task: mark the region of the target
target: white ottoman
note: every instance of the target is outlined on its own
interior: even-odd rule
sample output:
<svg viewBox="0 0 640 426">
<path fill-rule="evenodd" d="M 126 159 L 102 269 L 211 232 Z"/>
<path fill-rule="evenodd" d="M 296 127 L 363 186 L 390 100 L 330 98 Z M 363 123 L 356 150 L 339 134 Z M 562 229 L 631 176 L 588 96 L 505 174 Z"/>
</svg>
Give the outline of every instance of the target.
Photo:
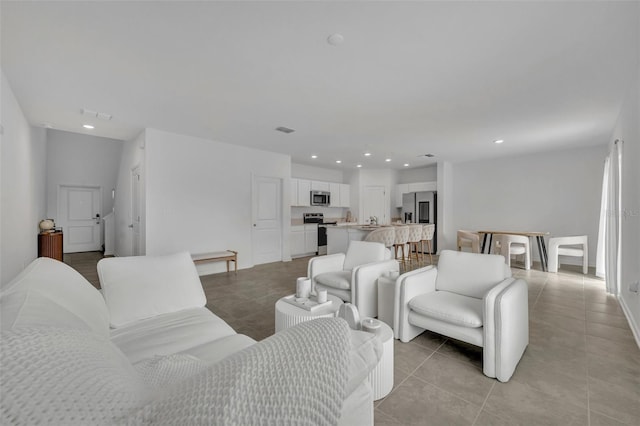
<svg viewBox="0 0 640 426">
<path fill-rule="evenodd" d="M 330 317 L 335 317 L 340 306 L 344 302 L 339 298 L 332 295 L 328 295 L 327 300 L 333 303 L 318 308 L 318 309 L 311 311 L 298 307 L 287 302 L 282 298 L 275 303 L 275 333 L 303 322 L 319 318 Z"/>
</svg>

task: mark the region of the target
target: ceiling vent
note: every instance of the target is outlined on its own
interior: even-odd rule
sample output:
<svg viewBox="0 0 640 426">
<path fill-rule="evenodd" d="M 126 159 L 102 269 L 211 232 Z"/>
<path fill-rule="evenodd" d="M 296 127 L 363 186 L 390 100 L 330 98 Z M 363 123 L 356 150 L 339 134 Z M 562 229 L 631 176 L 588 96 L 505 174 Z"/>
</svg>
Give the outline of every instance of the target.
<svg viewBox="0 0 640 426">
<path fill-rule="evenodd" d="M 81 114 L 92 118 L 97 118 L 103 120 L 108 121 L 112 119 L 112 115 L 106 113 L 94 111 L 92 110 L 83 108 L 82 110 L 81 108 Z"/>
<path fill-rule="evenodd" d="M 422 154 L 417 156 L 418 158 L 423 157 L 431 158 L 436 156 L 435 155 L 430 153 L 426 153 L 428 154 Z"/>
<path fill-rule="evenodd" d="M 276 130 L 287 134 L 292 133 L 296 130 L 289 128 L 281 126 L 274 129 Z"/>
</svg>

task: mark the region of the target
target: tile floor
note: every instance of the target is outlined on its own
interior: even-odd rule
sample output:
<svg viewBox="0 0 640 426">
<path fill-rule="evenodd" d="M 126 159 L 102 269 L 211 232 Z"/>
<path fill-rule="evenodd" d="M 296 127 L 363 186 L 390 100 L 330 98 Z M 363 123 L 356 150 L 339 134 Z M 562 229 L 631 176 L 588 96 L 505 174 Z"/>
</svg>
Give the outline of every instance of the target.
<svg viewBox="0 0 640 426">
<path fill-rule="evenodd" d="M 640 425 L 640 352 L 617 300 L 605 293 L 603 282 L 591 275 L 585 276 L 576 271 L 565 270 L 555 275 L 536 270 L 526 271 L 514 268 L 514 275 L 525 279 L 529 285 L 530 343 L 511 381 L 505 384 L 482 375 L 482 352 L 479 348 L 429 332 L 424 333 L 409 343 L 395 342 L 395 381 L 393 390 L 387 397 L 375 403 L 375 425 Z M 225 320 L 237 331 L 260 341 L 274 332 L 274 304 L 282 296 L 293 292 L 296 277 L 306 275 L 307 257 L 289 262 L 263 265 L 233 273 L 222 273 L 201 277 L 210 309 Z M 95 265 L 101 253 L 78 253 L 65 256 L 65 261 L 78 270 L 98 287 L 98 281 Z"/>
</svg>

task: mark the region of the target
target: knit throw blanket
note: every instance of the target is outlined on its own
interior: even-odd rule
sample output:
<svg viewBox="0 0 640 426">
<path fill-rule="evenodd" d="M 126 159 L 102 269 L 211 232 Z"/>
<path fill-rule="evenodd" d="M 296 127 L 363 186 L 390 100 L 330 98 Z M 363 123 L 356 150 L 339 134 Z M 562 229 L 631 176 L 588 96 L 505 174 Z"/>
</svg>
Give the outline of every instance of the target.
<svg viewBox="0 0 640 426">
<path fill-rule="evenodd" d="M 2 332 L 0 375 L 2 379 L 0 424 L 99 425 L 110 424 L 145 425 L 337 425 L 345 395 L 349 365 L 350 331 L 345 322 L 339 319 L 322 319 L 301 324 L 274 335 L 207 368 L 175 358 L 168 363 L 158 362 L 157 374 L 161 376 L 154 379 L 152 370 L 147 365 L 142 375 L 134 370 L 117 348 L 107 339 L 82 331 L 51 328 L 23 328 Z M 184 380 L 178 380 L 166 370 L 177 359 L 179 370 L 194 373 Z"/>
</svg>

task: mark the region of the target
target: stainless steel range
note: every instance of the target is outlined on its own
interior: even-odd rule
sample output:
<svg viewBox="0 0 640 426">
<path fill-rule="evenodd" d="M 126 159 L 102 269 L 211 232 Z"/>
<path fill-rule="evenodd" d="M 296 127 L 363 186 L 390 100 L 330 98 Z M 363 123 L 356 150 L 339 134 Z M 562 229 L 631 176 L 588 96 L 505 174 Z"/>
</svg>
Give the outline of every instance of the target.
<svg viewBox="0 0 640 426">
<path fill-rule="evenodd" d="M 305 224 L 310 223 L 318 223 L 318 255 L 327 255 L 327 243 L 326 226 L 336 226 L 337 222 L 325 222 L 323 213 L 305 213 L 303 216 L 303 221 Z"/>
</svg>

